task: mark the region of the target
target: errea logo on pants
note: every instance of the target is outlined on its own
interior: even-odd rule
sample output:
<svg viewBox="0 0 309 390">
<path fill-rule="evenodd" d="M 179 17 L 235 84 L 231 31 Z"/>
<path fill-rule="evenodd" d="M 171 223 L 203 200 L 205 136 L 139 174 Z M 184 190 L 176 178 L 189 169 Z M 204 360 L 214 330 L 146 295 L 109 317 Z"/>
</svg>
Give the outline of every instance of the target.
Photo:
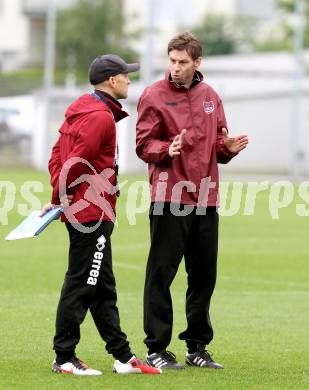
<svg viewBox="0 0 309 390">
<path fill-rule="evenodd" d="M 102 252 L 105 247 L 106 238 L 102 235 L 97 240 L 96 248 L 98 249 L 94 254 L 92 262 L 92 265 L 87 282 L 88 285 L 96 285 L 100 270 L 103 257 L 103 253 Z"/>
<path fill-rule="evenodd" d="M 102 236 L 101 236 L 97 239 L 97 243 L 96 246 L 99 251 L 102 251 L 104 249 L 106 240 L 103 234 Z"/>
</svg>

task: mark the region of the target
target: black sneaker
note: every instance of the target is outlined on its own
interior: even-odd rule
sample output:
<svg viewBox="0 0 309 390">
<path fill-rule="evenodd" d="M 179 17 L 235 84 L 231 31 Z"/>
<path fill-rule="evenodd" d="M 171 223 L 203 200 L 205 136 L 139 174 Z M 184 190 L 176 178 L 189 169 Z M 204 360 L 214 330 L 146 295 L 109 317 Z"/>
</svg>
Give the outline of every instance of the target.
<svg viewBox="0 0 309 390">
<path fill-rule="evenodd" d="M 56 373 L 60 373 L 77 375 L 86 376 L 95 376 L 102 375 L 102 372 L 91 368 L 78 358 L 74 356 L 68 361 L 60 365 L 54 360 L 52 364 L 52 371 Z"/>
<path fill-rule="evenodd" d="M 185 361 L 187 366 L 192 366 L 204 368 L 221 369 L 225 368 L 220 364 L 214 361 L 211 357 L 211 356 L 207 350 L 203 349 L 204 350 L 199 350 L 196 352 L 192 354 L 187 353 Z"/>
<path fill-rule="evenodd" d="M 146 360 L 149 365 L 160 369 L 181 369 L 185 367 L 181 365 L 176 361 L 176 356 L 171 352 L 166 350 L 158 353 L 153 353 L 149 355 L 146 356 Z"/>
</svg>

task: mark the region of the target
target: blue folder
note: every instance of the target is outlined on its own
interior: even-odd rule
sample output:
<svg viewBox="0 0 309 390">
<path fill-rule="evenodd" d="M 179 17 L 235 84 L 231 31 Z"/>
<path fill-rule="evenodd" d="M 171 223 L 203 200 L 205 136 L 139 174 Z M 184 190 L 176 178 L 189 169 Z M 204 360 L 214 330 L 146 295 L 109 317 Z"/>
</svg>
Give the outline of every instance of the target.
<svg viewBox="0 0 309 390">
<path fill-rule="evenodd" d="M 63 210 L 63 208 L 55 208 L 50 210 L 45 214 L 41 218 L 39 215 L 42 211 L 34 211 L 27 217 L 12 231 L 8 235 L 5 239 L 8 240 L 14 240 L 24 238 L 34 237 L 40 234 L 51 222 L 59 217 Z"/>
</svg>

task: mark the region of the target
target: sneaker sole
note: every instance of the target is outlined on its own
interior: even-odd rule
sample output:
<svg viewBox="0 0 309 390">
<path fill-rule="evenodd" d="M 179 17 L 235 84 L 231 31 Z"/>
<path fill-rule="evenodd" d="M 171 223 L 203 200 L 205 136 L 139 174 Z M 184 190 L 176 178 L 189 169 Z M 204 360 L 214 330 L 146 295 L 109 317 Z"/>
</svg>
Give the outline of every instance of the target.
<svg viewBox="0 0 309 390">
<path fill-rule="evenodd" d="M 101 376 L 102 374 L 102 372 L 100 372 L 93 374 L 79 374 L 75 373 L 72 371 L 67 371 L 57 368 L 52 367 L 52 372 L 56 374 L 72 375 L 79 376 Z"/>
<path fill-rule="evenodd" d="M 162 370 L 155 367 L 153 367 L 160 371 L 161 372 L 143 372 L 142 370 L 138 369 L 130 371 L 122 371 L 124 372 L 117 371 L 114 367 L 112 371 L 114 374 L 123 375 L 132 375 L 130 374 L 137 375 L 141 375 L 139 374 L 146 375 L 155 375 L 162 374 Z"/>
</svg>

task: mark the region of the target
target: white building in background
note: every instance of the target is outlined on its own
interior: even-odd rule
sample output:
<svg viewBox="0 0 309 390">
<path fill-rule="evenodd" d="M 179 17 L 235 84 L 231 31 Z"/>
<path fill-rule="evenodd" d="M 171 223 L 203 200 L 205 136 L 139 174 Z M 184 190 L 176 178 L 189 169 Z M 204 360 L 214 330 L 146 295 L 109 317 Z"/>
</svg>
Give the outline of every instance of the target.
<svg viewBox="0 0 309 390">
<path fill-rule="evenodd" d="M 210 13 L 221 13 L 234 16 L 237 15 L 246 15 L 259 17 L 268 19 L 274 17 L 276 5 L 276 0 L 262 0 L 258 1 L 246 0 L 221 0 L 217 1 L 209 0 L 204 0 L 203 2 L 206 10 Z"/>
<path fill-rule="evenodd" d="M 27 17 L 23 14 L 20 0 L 0 0 L 0 71 L 10 71 L 22 66 L 25 59 L 28 45 L 28 22 Z"/>
<path fill-rule="evenodd" d="M 27 65 L 35 65 L 42 62 L 44 54 L 46 15 L 48 0 L 0 0 L 0 72 L 9 72 L 17 70 Z M 76 0 L 55 0 L 58 7 L 66 7 Z"/>
</svg>

